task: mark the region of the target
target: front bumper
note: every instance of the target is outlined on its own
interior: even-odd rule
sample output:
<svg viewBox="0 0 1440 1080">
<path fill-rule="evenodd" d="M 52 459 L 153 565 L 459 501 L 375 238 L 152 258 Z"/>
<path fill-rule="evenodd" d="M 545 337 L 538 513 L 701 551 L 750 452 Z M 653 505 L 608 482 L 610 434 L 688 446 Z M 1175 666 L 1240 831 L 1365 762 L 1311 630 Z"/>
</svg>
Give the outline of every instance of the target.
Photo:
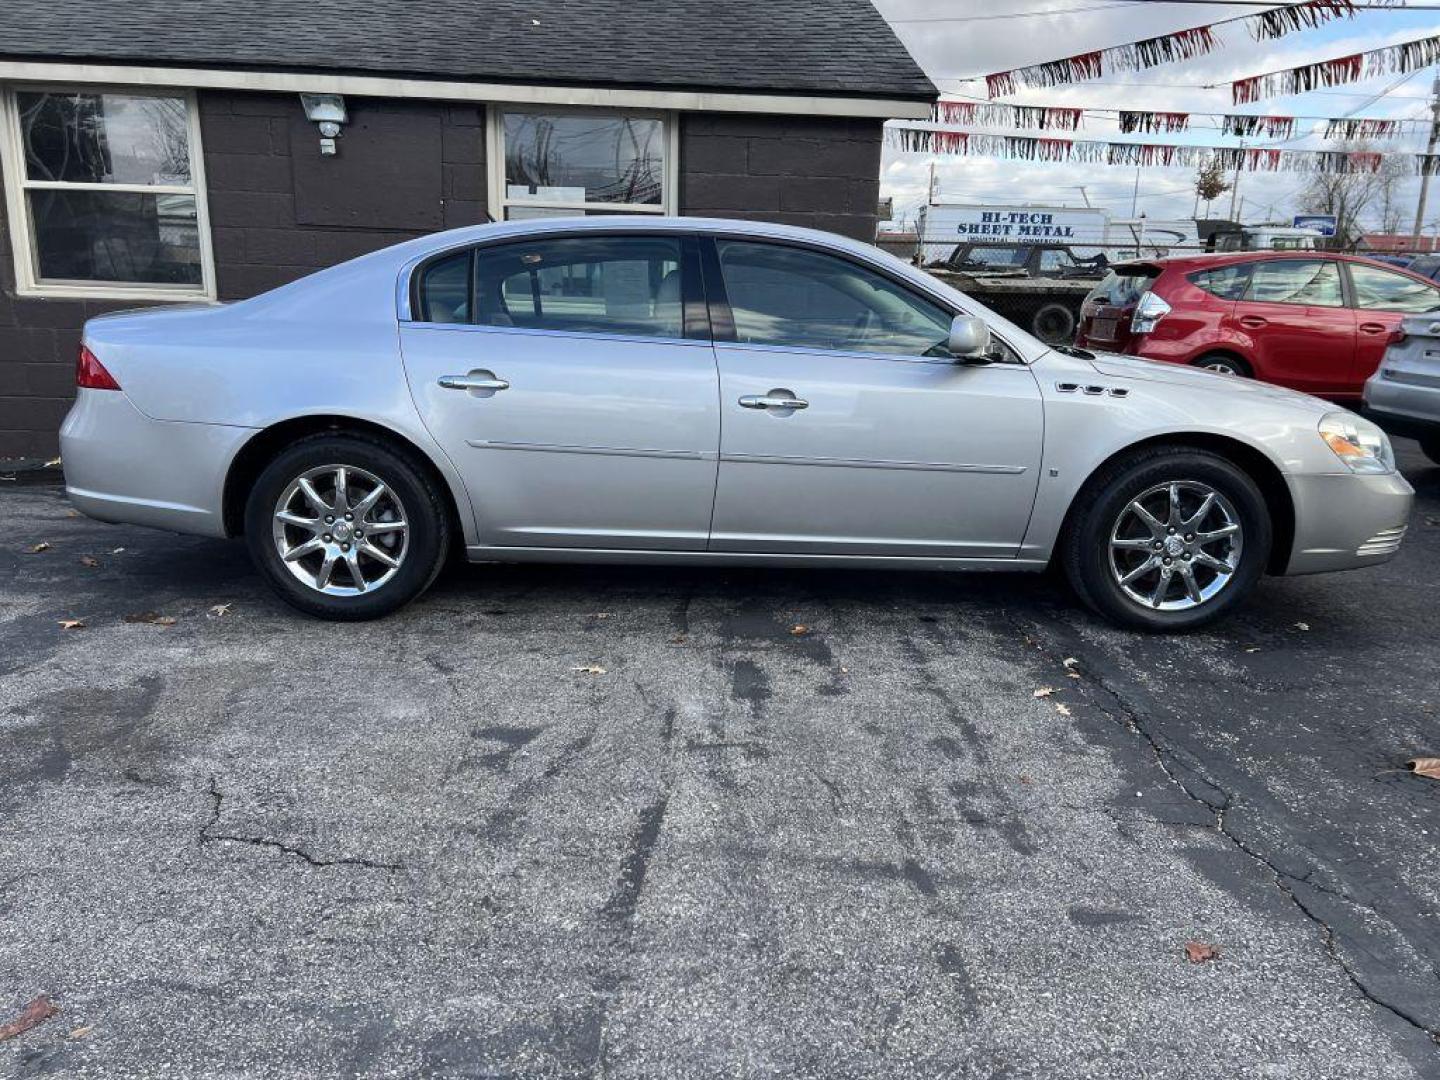
<svg viewBox="0 0 1440 1080">
<path fill-rule="evenodd" d="M 1415 491 L 1399 473 L 1380 475 L 1337 474 L 1289 476 L 1288 481 L 1295 507 L 1295 538 L 1285 573 L 1290 575 L 1359 568 L 1383 563 L 1395 555 L 1408 524 Z"/>
<path fill-rule="evenodd" d="M 240 447 L 255 433 L 251 428 L 154 420 L 141 413 L 123 392 L 81 389 L 59 433 L 67 494 L 74 507 L 101 521 L 136 524 L 208 536 L 224 536 L 223 490 L 226 473 Z"/>
</svg>

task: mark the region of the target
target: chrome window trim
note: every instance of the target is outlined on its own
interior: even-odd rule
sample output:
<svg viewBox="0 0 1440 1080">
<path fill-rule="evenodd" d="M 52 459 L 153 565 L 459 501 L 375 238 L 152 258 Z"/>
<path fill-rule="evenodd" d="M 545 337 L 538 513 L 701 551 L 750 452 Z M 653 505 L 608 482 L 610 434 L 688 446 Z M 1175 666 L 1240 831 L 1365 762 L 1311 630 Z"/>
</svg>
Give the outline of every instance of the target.
<svg viewBox="0 0 1440 1080">
<path fill-rule="evenodd" d="M 508 335 L 536 336 L 589 341 L 621 341 L 639 344 L 656 344 L 683 345 L 693 347 L 709 347 L 713 343 L 708 339 L 671 337 L 533 328 L 470 324 L 410 321 L 403 324 L 405 328 L 455 332 L 475 332 Z"/>
</svg>

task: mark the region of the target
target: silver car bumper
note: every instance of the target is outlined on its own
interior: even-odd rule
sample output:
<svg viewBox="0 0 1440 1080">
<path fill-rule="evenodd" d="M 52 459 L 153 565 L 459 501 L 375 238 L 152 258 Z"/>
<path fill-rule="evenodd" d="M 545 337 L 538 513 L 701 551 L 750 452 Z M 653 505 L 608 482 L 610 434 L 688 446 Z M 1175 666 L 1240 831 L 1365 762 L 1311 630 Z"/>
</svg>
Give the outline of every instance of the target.
<svg viewBox="0 0 1440 1080">
<path fill-rule="evenodd" d="M 1414 490 L 1401 475 L 1394 473 L 1382 475 L 1315 475 L 1289 476 L 1288 481 L 1295 505 L 1296 535 L 1285 573 L 1292 575 L 1358 568 L 1386 562 L 1396 553 L 1408 525 Z"/>
<path fill-rule="evenodd" d="M 81 389 L 62 427 L 60 439 L 67 494 L 74 507 L 101 521 L 137 524 L 215 537 L 225 535 L 222 508 L 224 478 L 232 459 L 254 430 L 242 427 L 152 420 L 137 410 L 123 392 Z"/>
</svg>

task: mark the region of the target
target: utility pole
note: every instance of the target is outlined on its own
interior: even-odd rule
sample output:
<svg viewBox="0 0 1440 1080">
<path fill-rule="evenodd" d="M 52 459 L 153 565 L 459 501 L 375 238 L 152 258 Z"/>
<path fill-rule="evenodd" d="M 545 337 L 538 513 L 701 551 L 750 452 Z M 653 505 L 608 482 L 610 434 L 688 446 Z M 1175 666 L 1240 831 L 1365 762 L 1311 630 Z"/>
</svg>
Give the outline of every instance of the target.
<svg viewBox="0 0 1440 1080">
<path fill-rule="evenodd" d="M 1432 89 L 1432 121 L 1427 144 L 1426 155 L 1434 155 L 1440 138 L 1440 74 L 1437 74 Z M 1417 249 L 1421 236 L 1432 170 L 1427 169 L 1422 175 L 1418 202 L 1414 225 L 1412 232 Z M 1430 165 L 1430 157 L 1422 159 L 1422 165 Z"/>
<path fill-rule="evenodd" d="M 1080 192 L 1087 208 L 1091 207 L 1091 203 L 1088 196 L 1085 185 L 1078 185 L 1078 189 Z"/>
<path fill-rule="evenodd" d="M 1236 203 L 1242 169 L 1237 167 L 1235 171 L 1234 178 L 1231 188 L 1232 195 L 1230 203 L 1229 218 L 1232 221 L 1236 221 Z M 1244 140 L 1241 140 L 1239 146 L 1243 162 L 1245 145 Z"/>
<path fill-rule="evenodd" d="M 1138 195 L 1141 173 L 1141 167 L 1137 164 L 1134 187 L 1132 194 L 1132 198 L 1131 219 L 1135 218 L 1137 214 L 1138 200 Z"/>
</svg>

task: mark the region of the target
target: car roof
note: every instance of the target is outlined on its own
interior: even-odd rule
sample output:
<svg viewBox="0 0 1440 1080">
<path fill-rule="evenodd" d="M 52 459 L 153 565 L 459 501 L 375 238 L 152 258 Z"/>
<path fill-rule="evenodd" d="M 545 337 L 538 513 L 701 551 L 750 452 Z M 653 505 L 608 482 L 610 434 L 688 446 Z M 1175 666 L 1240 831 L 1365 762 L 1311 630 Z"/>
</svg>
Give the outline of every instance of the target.
<svg viewBox="0 0 1440 1080">
<path fill-rule="evenodd" d="M 1134 258 L 1113 262 L 1111 269 L 1121 274 L 1129 267 L 1155 266 L 1165 270 L 1183 271 L 1208 267 L 1263 261 L 1294 259 L 1319 259 L 1329 261 L 1356 263 L 1383 267 L 1388 270 L 1403 273 L 1411 273 L 1408 269 L 1358 254 L 1300 249 L 1302 250 L 1212 252 L 1154 258 Z M 1424 280 L 1420 275 L 1409 274 Z"/>
</svg>

